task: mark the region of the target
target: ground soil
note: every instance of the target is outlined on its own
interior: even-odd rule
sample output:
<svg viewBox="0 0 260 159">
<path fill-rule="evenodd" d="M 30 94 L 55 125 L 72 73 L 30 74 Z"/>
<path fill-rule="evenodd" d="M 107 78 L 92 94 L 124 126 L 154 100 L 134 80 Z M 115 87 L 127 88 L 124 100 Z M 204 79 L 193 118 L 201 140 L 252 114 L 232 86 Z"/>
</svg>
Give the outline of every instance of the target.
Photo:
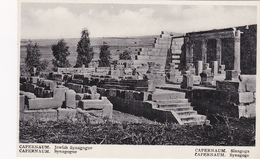
<svg viewBox="0 0 260 159">
<path fill-rule="evenodd" d="M 219 120 L 210 125 L 180 125 L 168 123 L 160 123 L 143 118 L 117 111 L 113 111 L 113 120 L 105 120 L 98 122 L 89 123 L 79 122 L 42 122 L 38 121 L 28 122 L 20 122 L 20 126 L 19 139 L 20 143 L 56 143 L 79 144 L 120 144 L 143 145 L 215 145 L 238 146 L 255 146 L 255 119 L 247 119 L 243 118 L 239 119 L 231 118 L 223 118 L 223 120 Z"/>
</svg>

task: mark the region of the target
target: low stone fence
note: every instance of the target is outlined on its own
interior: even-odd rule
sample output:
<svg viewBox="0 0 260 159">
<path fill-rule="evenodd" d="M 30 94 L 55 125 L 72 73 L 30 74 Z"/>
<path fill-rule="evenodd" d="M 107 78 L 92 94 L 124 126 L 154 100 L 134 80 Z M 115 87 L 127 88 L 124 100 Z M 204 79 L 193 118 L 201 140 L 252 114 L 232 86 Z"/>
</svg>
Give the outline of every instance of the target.
<svg viewBox="0 0 260 159">
<path fill-rule="evenodd" d="M 245 75 L 240 76 L 240 81 L 217 81 L 216 86 L 216 90 L 212 89 L 213 90 L 209 90 L 201 89 L 203 90 L 196 89 L 192 91 L 191 101 L 193 105 L 196 105 L 196 107 L 200 112 L 214 114 L 226 115 L 230 117 L 238 117 L 236 118 L 245 117 L 255 117 L 256 115 L 255 92 L 256 94 L 256 76 L 250 75 L 251 76 Z"/>
</svg>

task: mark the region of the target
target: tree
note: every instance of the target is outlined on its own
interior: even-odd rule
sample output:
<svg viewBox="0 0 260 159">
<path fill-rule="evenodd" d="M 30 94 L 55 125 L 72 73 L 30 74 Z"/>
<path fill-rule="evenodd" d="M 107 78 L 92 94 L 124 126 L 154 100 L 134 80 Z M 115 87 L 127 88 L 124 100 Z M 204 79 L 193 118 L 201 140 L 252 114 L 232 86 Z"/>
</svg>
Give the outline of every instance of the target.
<svg viewBox="0 0 260 159">
<path fill-rule="evenodd" d="M 57 44 L 53 44 L 51 48 L 53 53 L 54 59 L 52 59 L 52 64 L 53 62 L 54 67 L 69 67 L 71 66 L 67 58 L 70 54 L 69 50 L 69 46 L 67 46 L 67 44 L 64 39 L 60 39 L 62 40 L 59 40 Z"/>
<path fill-rule="evenodd" d="M 26 47 L 27 57 L 26 55 L 25 62 L 26 64 L 30 73 L 34 73 L 34 68 L 39 71 L 41 63 L 40 59 L 41 57 L 41 53 L 38 47 L 37 43 L 36 42 L 34 46 L 30 40 Z"/>
<path fill-rule="evenodd" d="M 109 67 L 110 65 L 110 57 L 111 59 L 110 54 L 111 56 L 109 49 L 108 51 L 109 47 L 105 41 L 103 44 L 103 45 L 100 46 L 100 54 L 99 59 L 100 57 L 99 63 L 99 67 Z"/>
<path fill-rule="evenodd" d="M 119 55 L 119 59 L 122 60 L 131 60 L 132 59 L 131 56 L 131 52 L 130 52 L 126 50 L 124 52 Z"/>
<path fill-rule="evenodd" d="M 88 65 L 91 61 L 94 55 L 93 50 L 94 49 L 90 46 L 90 42 L 88 29 L 83 29 L 83 31 L 81 33 L 81 37 L 77 45 L 77 51 L 76 51 L 78 54 L 76 63 L 75 67 L 82 67 L 83 63 L 87 68 L 88 66 Z"/>
</svg>

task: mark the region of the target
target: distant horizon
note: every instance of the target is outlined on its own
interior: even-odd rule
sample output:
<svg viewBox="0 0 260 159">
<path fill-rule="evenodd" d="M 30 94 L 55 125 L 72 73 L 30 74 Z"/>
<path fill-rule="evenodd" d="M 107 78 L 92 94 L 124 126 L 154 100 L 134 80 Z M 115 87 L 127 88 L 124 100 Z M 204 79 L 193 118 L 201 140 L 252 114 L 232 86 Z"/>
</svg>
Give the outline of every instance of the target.
<svg viewBox="0 0 260 159">
<path fill-rule="evenodd" d="M 138 37 L 159 36 L 161 33 L 163 31 L 159 31 L 161 32 L 157 34 L 144 35 L 140 35 L 126 36 L 113 36 L 103 37 L 105 36 L 101 37 L 96 37 L 88 36 L 91 38 L 131 38 Z M 63 38 L 65 37 L 57 38 L 20 38 L 20 40 L 52 40 L 67 39 L 80 39 L 80 35 L 79 37 L 69 37 Z M 253 24 L 248 24 L 236 26 L 232 26 L 223 28 L 216 28 L 205 30 L 201 30 L 188 32 L 182 33 L 173 32 L 173 33 L 178 34 L 184 34 L 193 32 L 208 31 L 213 30 L 224 29 L 238 27 L 244 26 L 257 25 L 257 23 Z M 164 31 L 167 32 L 172 32 L 170 31 Z"/>
<path fill-rule="evenodd" d="M 222 5 L 204 5 L 156 4 L 120 4 L 98 3 L 31 3 L 23 2 L 21 4 L 20 39 L 50 39 L 73 38 L 80 38 L 81 30 L 86 27 L 90 33 L 90 38 L 115 37 L 129 37 L 140 36 L 159 35 L 161 31 L 169 31 L 179 33 L 183 33 L 200 31 L 233 27 L 253 24 L 257 24 L 257 9 L 256 5 L 225 5 L 224 1 Z"/>
</svg>

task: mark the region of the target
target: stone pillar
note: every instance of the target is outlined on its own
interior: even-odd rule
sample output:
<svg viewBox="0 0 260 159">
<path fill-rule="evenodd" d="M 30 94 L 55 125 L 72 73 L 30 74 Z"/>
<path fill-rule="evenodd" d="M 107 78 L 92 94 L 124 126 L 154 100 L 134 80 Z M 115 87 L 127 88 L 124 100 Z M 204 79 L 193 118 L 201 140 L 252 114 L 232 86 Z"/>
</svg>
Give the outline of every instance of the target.
<svg viewBox="0 0 260 159">
<path fill-rule="evenodd" d="M 185 42 L 186 50 L 185 48 L 186 52 L 186 64 L 189 63 L 190 59 L 190 45 L 189 38 L 185 38 Z"/>
<path fill-rule="evenodd" d="M 202 59 L 203 63 L 207 63 L 207 40 L 203 39 L 205 40 L 202 40 L 201 48 L 202 52 Z"/>
<path fill-rule="evenodd" d="M 234 70 L 237 70 L 240 74 L 241 69 L 240 71 L 240 30 L 236 30 L 235 32 L 234 41 Z"/>
<path fill-rule="evenodd" d="M 212 61 L 212 72 L 214 76 L 218 74 L 218 61 Z"/>
<path fill-rule="evenodd" d="M 222 55 L 222 51 L 221 53 L 222 49 L 221 44 L 221 40 L 222 39 L 218 38 L 216 40 L 216 60 L 217 60 L 219 65 L 221 65 Z"/>
<path fill-rule="evenodd" d="M 76 92 L 73 90 L 68 90 L 68 92 L 67 90 L 65 94 L 66 98 L 65 96 L 66 100 L 65 99 L 66 102 L 66 107 L 72 108 L 76 108 Z"/>
<path fill-rule="evenodd" d="M 189 53 L 190 53 L 189 59 L 189 63 L 193 63 L 193 48 L 194 44 L 190 44 L 190 48 L 188 49 L 190 49 Z"/>
<path fill-rule="evenodd" d="M 203 68 L 203 62 L 201 61 L 197 61 L 196 70 L 196 75 L 200 75 L 201 72 L 202 74 Z"/>
<path fill-rule="evenodd" d="M 155 81 L 153 79 L 149 79 L 151 80 L 148 80 L 148 92 L 154 92 L 156 88 L 155 83 Z"/>
</svg>

